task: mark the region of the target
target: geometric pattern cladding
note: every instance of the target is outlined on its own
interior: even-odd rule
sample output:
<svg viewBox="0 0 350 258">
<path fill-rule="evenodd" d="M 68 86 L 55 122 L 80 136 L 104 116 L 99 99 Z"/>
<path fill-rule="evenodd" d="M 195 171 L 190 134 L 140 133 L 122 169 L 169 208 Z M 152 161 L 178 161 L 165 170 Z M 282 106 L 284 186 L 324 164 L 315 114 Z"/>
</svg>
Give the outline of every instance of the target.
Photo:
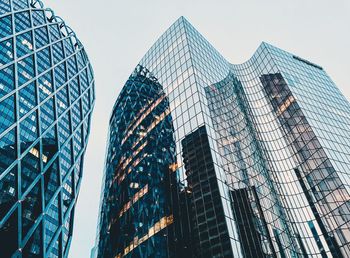
<svg viewBox="0 0 350 258">
<path fill-rule="evenodd" d="M 111 135 L 110 150 L 106 169 L 112 172 L 107 174 L 106 181 L 112 183 L 115 187 L 107 188 L 103 198 L 118 198 L 119 201 L 115 203 L 113 207 L 109 207 L 107 203 L 102 205 L 105 211 L 101 215 L 105 224 L 102 235 L 100 246 L 106 251 L 100 256 L 105 257 L 113 257 L 117 247 L 117 257 L 125 255 L 123 246 L 117 243 L 133 243 L 134 235 L 128 233 L 127 227 L 131 223 L 137 226 L 138 235 L 147 236 L 149 230 L 158 222 L 163 221 L 160 227 L 172 222 L 171 203 L 169 197 L 171 178 L 167 176 L 170 170 L 169 165 L 175 162 L 174 154 L 175 146 L 171 116 L 169 116 L 169 104 L 160 84 L 156 80 L 147 70 L 139 66 L 130 77 L 119 98 L 115 107 L 111 121 Z M 144 241 L 143 248 L 138 249 L 138 257 L 146 256 L 161 257 L 167 246 L 166 239 L 159 235 L 154 235 L 153 242 Z M 136 138 L 132 133 L 134 129 L 137 133 L 139 126 L 145 128 L 145 139 L 141 133 Z M 141 107 L 148 106 L 153 108 L 151 113 Z M 129 128 L 131 133 L 125 134 L 125 128 Z M 131 212 L 133 216 L 129 217 Z M 137 171 L 133 169 L 137 167 Z M 114 171 L 118 171 L 115 175 Z"/>
<path fill-rule="evenodd" d="M 74 211 L 80 185 L 83 166 L 83 160 L 89 134 L 91 114 L 94 104 L 94 78 L 92 69 L 84 48 L 71 29 L 49 9 L 45 9 L 41 1 L 31 0 L 1 0 L 0 5 L 0 165 L 0 257 L 67 257 L 72 235 Z"/>
<path fill-rule="evenodd" d="M 182 16 L 164 33 L 144 56 L 124 86 L 116 102 L 111 117 L 96 244 L 92 251 L 92 257 L 106 258 L 123 257 L 310 257 L 350 257 L 350 105 L 323 68 L 309 61 L 265 43 L 261 44 L 250 60 L 242 64 L 232 65 Z"/>
</svg>

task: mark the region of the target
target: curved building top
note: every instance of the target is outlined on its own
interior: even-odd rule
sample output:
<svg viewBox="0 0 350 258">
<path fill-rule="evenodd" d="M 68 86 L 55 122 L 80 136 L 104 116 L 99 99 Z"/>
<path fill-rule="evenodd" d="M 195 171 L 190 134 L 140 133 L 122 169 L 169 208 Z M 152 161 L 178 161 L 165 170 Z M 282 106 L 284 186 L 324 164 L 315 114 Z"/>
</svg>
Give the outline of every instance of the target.
<svg viewBox="0 0 350 258">
<path fill-rule="evenodd" d="M 249 61 L 239 65 L 230 64 L 198 31 L 184 18 L 180 17 L 156 42 L 144 56 L 122 90 L 112 113 L 98 231 L 96 253 L 98 257 L 129 257 L 143 254 L 152 257 L 307 257 L 314 255 L 322 257 L 347 257 L 350 252 L 349 208 L 350 160 L 350 105 L 321 66 L 285 51 L 263 42 Z"/>
<path fill-rule="evenodd" d="M 44 7 L 43 2 L 36 0 L 1 0 L 0 5 L 0 173 L 0 257 L 67 257 L 72 237 L 74 212 L 81 181 L 84 156 L 90 130 L 91 115 L 95 100 L 93 70 L 83 46 L 69 26 L 50 9 Z"/>
</svg>

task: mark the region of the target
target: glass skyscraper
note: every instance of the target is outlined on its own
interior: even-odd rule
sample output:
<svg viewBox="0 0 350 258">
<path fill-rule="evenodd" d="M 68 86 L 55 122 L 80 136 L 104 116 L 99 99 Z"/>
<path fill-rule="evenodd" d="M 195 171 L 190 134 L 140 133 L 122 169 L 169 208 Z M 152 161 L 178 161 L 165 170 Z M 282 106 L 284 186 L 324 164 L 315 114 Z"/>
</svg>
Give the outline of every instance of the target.
<svg viewBox="0 0 350 258">
<path fill-rule="evenodd" d="M 92 68 L 82 45 L 73 32 L 62 19 L 54 15 L 53 11 L 45 8 L 41 2 L 36 0 L 0 0 L 0 7 L 0 257 L 67 257 L 72 235 L 74 209 L 79 190 L 84 154 L 89 134 L 91 112 L 94 104 L 94 81 Z"/>
<path fill-rule="evenodd" d="M 350 105 L 322 67 L 263 42 L 249 61 L 235 66 L 225 60 L 182 16 L 162 35 L 141 60 L 123 88 L 115 104 L 110 120 L 110 126 L 96 243 L 92 253 L 98 258 L 143 257 L 345 257 L 350 257 Z"/>
</svg>

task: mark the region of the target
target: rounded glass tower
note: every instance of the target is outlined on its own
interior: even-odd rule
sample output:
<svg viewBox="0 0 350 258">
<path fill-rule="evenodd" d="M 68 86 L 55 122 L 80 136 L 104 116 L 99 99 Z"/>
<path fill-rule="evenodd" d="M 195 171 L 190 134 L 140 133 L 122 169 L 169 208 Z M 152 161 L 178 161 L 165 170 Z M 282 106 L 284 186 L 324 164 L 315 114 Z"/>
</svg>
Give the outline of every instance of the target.
<svg viewBox="0 0 350 258">
<path fill-rule="evenodd" d="M 94 78 L 92 69 L 84 48 L 72 30 L 58 17 L 50 9 L 46 9 L 40 1 L 30 0 L 1 0 L 0 5 L 0 173 L 0 257 L 67 257 L 72 234 L 73 216 L 81 179 L 83 159 L 88 138 L 91 114 L 94 104 Z"/>
</svg>

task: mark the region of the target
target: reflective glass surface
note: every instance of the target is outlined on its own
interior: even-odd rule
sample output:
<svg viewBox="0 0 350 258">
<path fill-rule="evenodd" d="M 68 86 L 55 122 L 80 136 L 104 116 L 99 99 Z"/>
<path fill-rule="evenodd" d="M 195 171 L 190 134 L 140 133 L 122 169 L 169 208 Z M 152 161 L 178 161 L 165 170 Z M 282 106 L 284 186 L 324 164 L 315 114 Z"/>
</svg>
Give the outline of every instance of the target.
<svg viewBox="0 0 350 258">
<path fill-rule="evenodd" d="M 349 167 L 350 161 L 350 105 L 323 69 L 318 65 L 265 43 L 261 44 L 250 60 L 242 64 L 233 65 L 226 61 L 193 27 L 187 20 L 181 17 L 161 36 L 142 59 L 122 90 L 113 110 L 111 118 L 96 245 L 93 250 L 94 257 L 332 257 L 350 257 Z"/>
<path fill-rule="evenodd" d="M 40 1 L 18 0 L 8 0 L 0 2 L 0 178 L 0 257 L 67 257 L 72 234 L 72 224 L 75 204 L 77 199 L 82 171 L 82 164 L 89 132 L 91 114 L 94 103 L 94 82 L 92 69 L 83 47 L 73 32 L 50 10 L 46 9 Z"/>
</svg>

